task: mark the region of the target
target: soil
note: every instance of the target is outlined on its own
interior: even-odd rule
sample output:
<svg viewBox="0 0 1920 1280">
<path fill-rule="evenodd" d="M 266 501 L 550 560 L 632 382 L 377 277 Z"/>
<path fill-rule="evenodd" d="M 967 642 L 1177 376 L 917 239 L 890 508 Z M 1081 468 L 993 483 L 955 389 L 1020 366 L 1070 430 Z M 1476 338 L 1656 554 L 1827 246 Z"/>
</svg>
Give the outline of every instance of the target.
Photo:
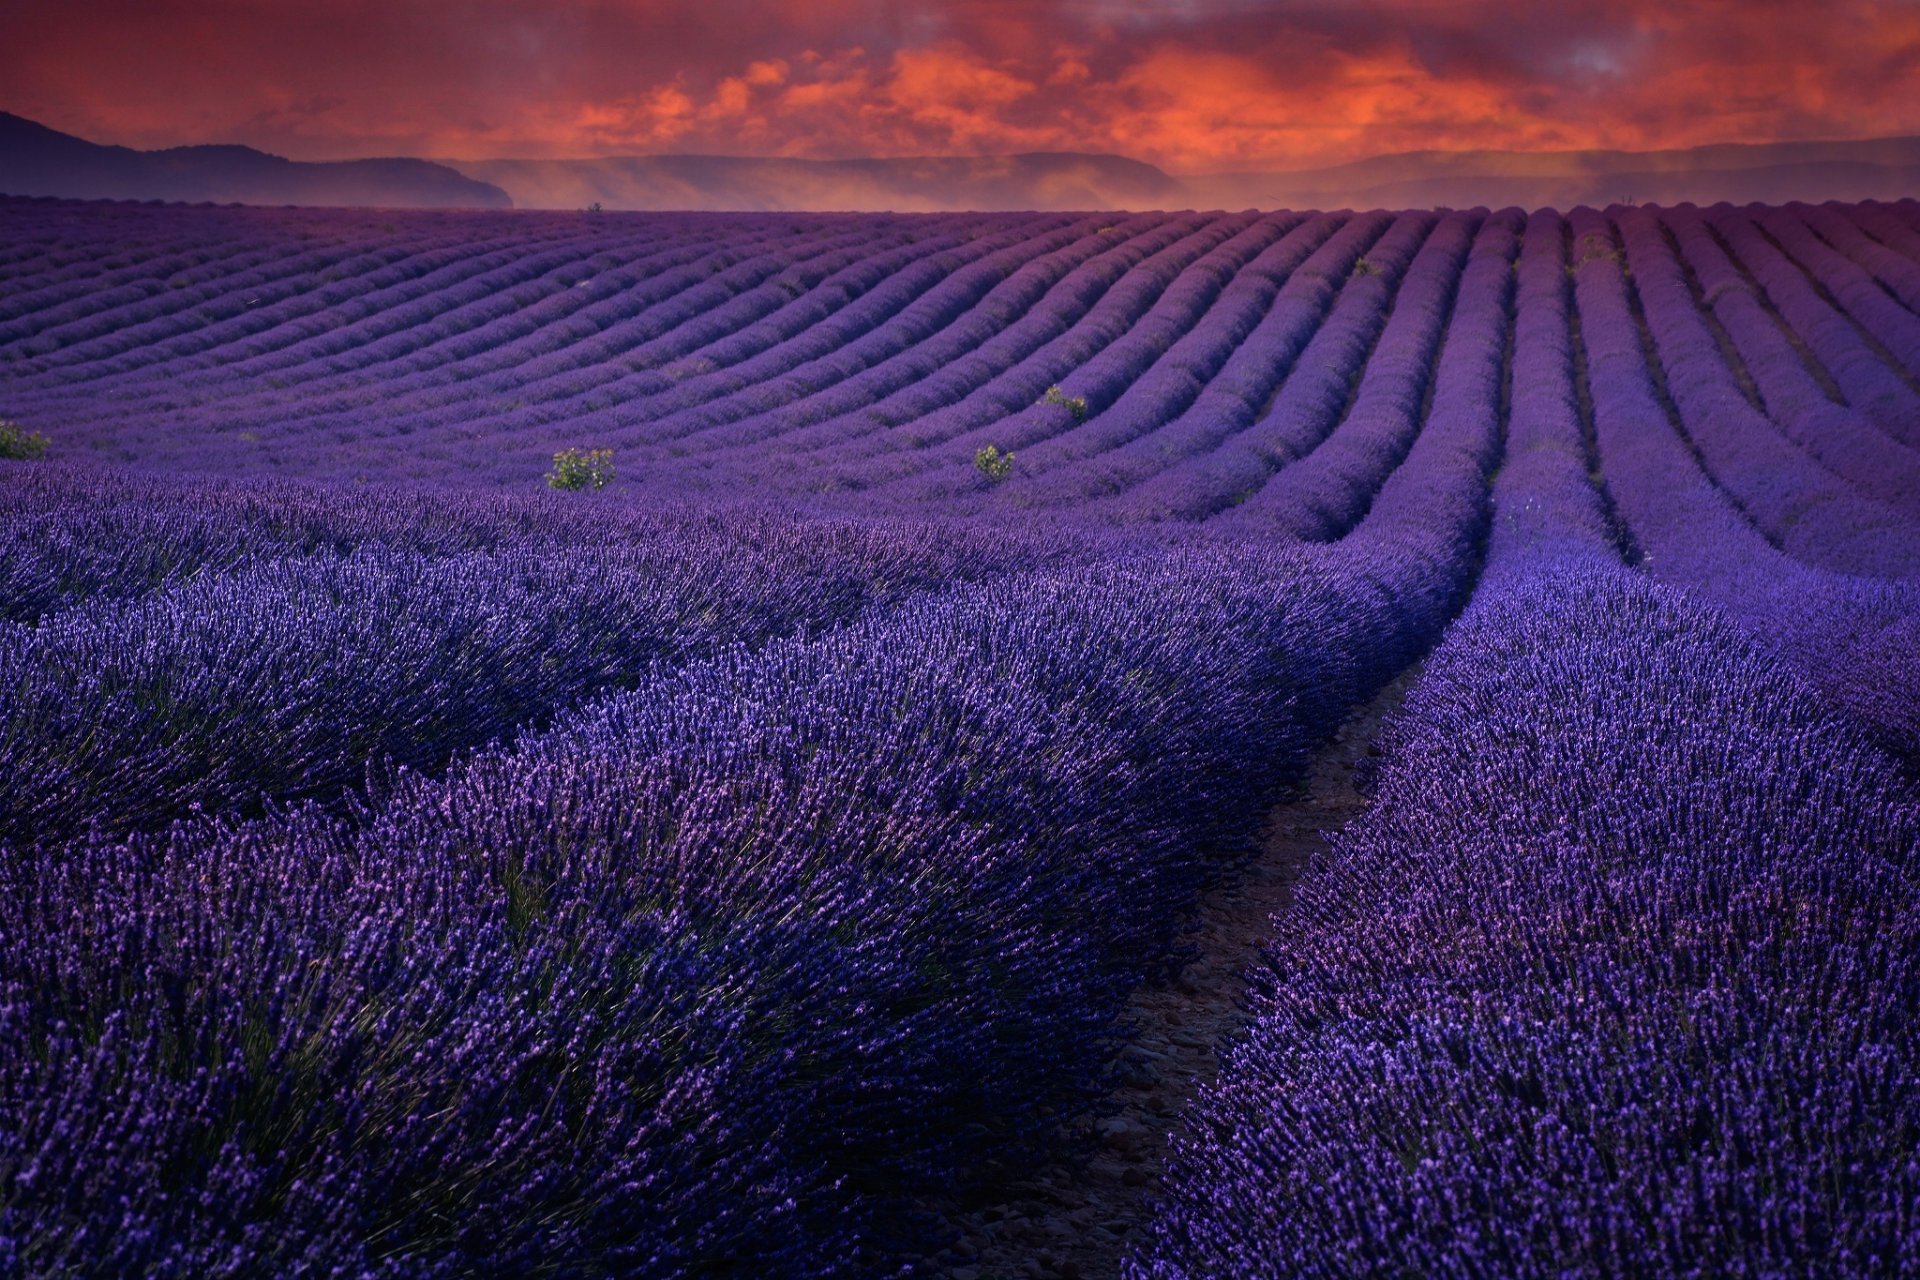
<svg viewBox="0 0 1920 1280">
<path fill-rule="evenodd" d="M 1274 919 L 1291 901 L 1293 885 L 1315 854 L 1327 848 L 1326 834 L 1352 820 L 1367 804 L 1362 788 L 1380 727 L 1417 678 L 1417 666 L 1401 675 L 1352 715 L 1314 759 L 1303 785 L 1271 810 L 1260 856 L 1249 868 L 1203 900 L 1191 942 L 1198 954 L 1168 982 L 1142 989 L 1130 1003 L 1128 1019 L 1138 1030 L 1117 1063 L 1123 1085 L 1061 1145 L 1064 1151 L 1094 1150 L 1091 1159 L 1063 1159 L 1002 1188 L 998 1199 L 948 1207 L 943 1215 L 960 1235 L 960 1241 L 938 1259 L 935 1273 L 949 1280 L 1011 1280 L 1016 1277 L 1107 1280 L 1120 1276 L 1122 1260 L 1149 1218 L 1171 1136 L 1179 1127 L 1187 1103 L 1218 1071 L 1217 1049 L 1245 1024 L 1246 973 L 1274 932 Z"/>
</svg>

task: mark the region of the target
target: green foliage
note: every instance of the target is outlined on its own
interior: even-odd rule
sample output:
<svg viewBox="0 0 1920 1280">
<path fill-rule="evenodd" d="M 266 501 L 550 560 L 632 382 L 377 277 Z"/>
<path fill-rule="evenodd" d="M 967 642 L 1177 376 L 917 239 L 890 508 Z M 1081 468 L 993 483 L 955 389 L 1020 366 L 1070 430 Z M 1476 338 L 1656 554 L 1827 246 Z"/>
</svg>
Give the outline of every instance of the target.
<svg viewBox="0 0 1920 1280">
<path fill-rule="evenodd" d="M 1581 238 L 1574 264 L 1574 269 L 1595 261 L 1609 261 L 1622 265 L 1625 260 L 1624 255 L 1615 248 L 1610 237 L 1602 233 L 1588 233 Z"/>
<path fill-rule="evenodd" d="M 614 477 L 611 449 L 589 449 L 567 448 L 554 455 L 554 469 L 545 478 L 552 489 L 575 491 L 587 488 L 598 489 L 605 487 Z"/>
<path fill-rule="evenodd" d="M 1048 387 L 1040 403 L 1063 406 L 1069 410 L 1076 421 L 1084 420 L 1087 413 L 1087 403 L 1084 397 L 1066 395 L 1058 384 Z"/>
<path fill-rule="evenodd" d="M 1010 476 L 1014 457 L 1013 452 L 1003 452 L 996 445 L 988 444 L 977 451 L 974 457 L 974 465 L 990 483 L 997 484 L 1004 481 Z"/>
<path fill-rule="evenodd" d="M 1356 262 L 1353 269 L 1353 276 L 1358 277 L 1378 276 L 1382 274 L 1381 268 L 1374 264 L 1366 257 L 1361 257 Z"/>
<path fill-rule="evenodd" d="M 50 441 L 44 434 L 27 432 L 14 422 L 0 420 L 0 459 L 33 460 L 41 458 L 49 447 Z"/>
</svg>

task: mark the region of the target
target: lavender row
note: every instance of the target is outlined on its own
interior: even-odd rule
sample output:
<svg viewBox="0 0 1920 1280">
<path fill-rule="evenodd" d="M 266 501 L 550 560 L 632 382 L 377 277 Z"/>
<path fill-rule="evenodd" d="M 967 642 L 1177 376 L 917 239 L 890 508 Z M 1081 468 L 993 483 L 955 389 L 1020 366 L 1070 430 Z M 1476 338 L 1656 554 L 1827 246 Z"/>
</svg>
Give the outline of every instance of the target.
<svg viewBox="0 0 1920 1280">
<path fill-rule="evenodd" d="M 1842 312 L 1821 297 L 1800 267 L 1784 255 L 1745 211 L 1721 208 L 1711 211 L 1710 220 L 1716 232 L 1725 239 L 1728 249 L 1747 265 L 1766 296 L 1839 384 L 1848 402 L 1896 438 L 1920 446 L 1920 431 L 1912 425 L 1920 416 L 1920 395 L 1870 344 L 1871 339 Z"/>
<path fill-rule="evenodd" d="M 834 483 L 860 489 L 917 473 L 934 454 L 949 463 L 970 461 L 978 434 L 990 428 L 1004 443 L 1016 443 L 1061 429 L 1055 406 L 1039 405 L 1044 389 L 1077 370 L 1098 368 L 1107 376 L 1124 378 L 1126 369 L 1137 368 L 1145 354 L 1137 344 L 1119 345 L 1143 322 L 1162 330 L 1170 316 L 1188 314 L 1206 305 L 1220 284 L 1219 268 L 1238 266 L 1285 232 L 1293 218 L 1244 215 L 1183 219 L 1179 234 L 1136 262 L 1110 261 L 1088 282 L 1093 298 L 1064 329 L 1022 356 L 1017 365 L 959 403 L 853 444 L 860 454 L 855 460 L 837 459 L 831 471 Z M 1072 413 L 1060 407 L 1057 412 L 1072 422 Z"/>
<path fill-rule="evenodd" d="M 1661 220 L 1685 271 L 1697 303 L 1704 303 L 1702 321 L 1717 326 L 1730 363 L 1751 380 L 1743 389 L 1792 440 L 1861 493 L 1912 514 L 1920 511 L 1920 454 L 1889 437 L 1858 412 L 1846 408 L 1834 388 L 1823 383 L 1789 339 L 1780 320 L 1768 311 L 1695 211 L 1683 209 L 1664 214 Z"/>
<path fill-rule="evenodd" d="M 1575 285 L 1601 474 L 1626 528 L 1655 576 L 1693 592 L 1744 622 L 1891 750 L 1920 759 L 1920 682 L 1920 593 L 1912 582 L 1880 580 L 1818 569 L 1784 553 L 1702 468 L 1676 431 L 1660 396 L 1633 316 L 1625 278 L 1606 254 L 1589 254 L 1576 264 Z M 1572 220 L 1581 235 L 1605 235 L 1601 214 L 1576 211 Z"/>
<path fill-rule="evenodd" d="M 86 600 L 27 625 L 0 628 L 0 683 L 10 690 L 0 716 L 0 840 L 64 840 L 91 826 L 114 833 L 156 825 L 191 811 L 243 812 L 307 797 L 331 798 L 377 769 L 436 766 L 461 751 L 540 722 L 585 697 L 658 679 L 661 667 L 733 645 L 831 626 L 906 590 L 1012 571 L 1055 553 L 1056 544 L 1006 537 L 990 541 L 955 530 L 872 529 L 851 549 L 829 531 L 787 526 L 759 539 L 690 520 L 658 522 L 647 539 L 619 546 L 604 528 L 590 544 L 523 539 L 488 551 L 426 554 L 376 544 L 282 558 L 260 538 L 233 567 L 192 577 L 134 598 Z M 41 568 L 62 569 L 68 534 L 100 531 L 102 520 L 62 529 L 40 529 Z M 232 542 L 208 547 L 215 560 Z"/>
<path fill-rule="evenodd" d="M 1795 203 L 1785 207 L 1823 241 L 1858 264 L 1912 313 L 1920 314 L 1920 261 L 1899 252 L 1869 235 L 1860 223 L 1848 216 L 1845 207 L 1832 204 L 1815 206 Z"/>
<path fill-rule="evenodd" d="M 1689 291 L 1673 254 L 1653 217 L 1638 210 L 1622 210 L 1616 219 L 1633 285 L 1634 321 L 1646 325 L 1650 359 L 1661 371 L 1677 417 L 1706 468 L 1763 531 L 1789 553 L 1823 569 L 1911 578 L 1920 572 L 1920 525 L 1895 508 L 1859 495 L 1778 430 L 1773 422 L 1744 398 Z M 1576 214 L 1573 223 L 1583 245 L 1610 252 L 1613 231 L 1597 218 Z"/>
<path fill-rule="evenodd" d="M 1037 484 L 1023 485 L 1018 499 L 1024 504 L 1041 505 L 1115 494 L 1149 478 L 1180 459 L 1215 449 L 1233 433 L 1246 428 L 1265 409 L 1325 317 L 1357 263 L 1391 223 L 1387 215 L 1374 212 L 1328 223 L 1338 228 L 1320 240 L 1306 260 L 1286 274 L 1267 309 L 1211 376 L 1203 380 L 1182 412 L 1114 447 L 1054 469 Z"/>
<path fill-rule="evenodd" d="M 224 323 L 186 330 L 180 335 L 131 333 L 132 344 L 161 343 L 160 351 L 143 362 L 145 377 L 192 368 L 191 356 L 214 351 L 223 362 L 265 357 L 331 326 L 392 329 L 385 311 L 417 304 L 419 295 L 447 282 L 432 266 L 439 256 L 416 246 L 382 255 L 392 264 L 361 270 L 353 260 L 319 275 L 353 281 L 354 292 L 329 298 L 314 295 L 315 278 L 299 272 L 270 290 L 247 287 L 233 291 L 246 301 L 247 314 Z M 594 251 L 531 282 L 548 296 L 572 304 L 586 320 L 609 319 L 658 298 L 675 285 L 683 290 L 733 262 L 755 242 L 748 240 L 730 242 L 723 250 L 691 230 L 627 243 L 603 240 L 579 248 Z M 450 262 L 483 254 L 486 243 L 450 245 Z M 699 270 L 672 271 L 684 264 L 699 264 Z M 112 371 L 125 372 L 131 367 L 122 361 Z M 560 292 L 578 285 L 580 293 Z"/>
<path fill-rule="evenodd" d="M 1199 1100 L 1149 1239 L 1128 1263 L 1132 1276 L 1780 1274 L 1893 1275 L 1920 1263 L 1913 1136 L 1920 1131 L 1920 1041 L 1914 1037 L 1920 807 L 1892 764 L 1746 636 L 1693 601 L 1622 570 L 1603 498 L 1588 481 L 1559 219 L 1549 212 L 1531 218 L 1519 268 L 1511 452 L 1499 475 L 1491 556 L 1481 589 L 1392 724 L 1372 807 L 1308 876 L 1257 976 L 1253 1023 Z"/>
<path fill-rule="evenodd" d="M 645 419 L 644 439 L 695 431 L 719 423 L 731 423 L 802 398 L 841 391 L 843 386 L 932 338 L 978 305 L 983 296 L 1021 261 L 1074 244 L 1087 248 L 1091 229 L 1082 220 L 1034 219 L 1003 229 L 968 236 L 953 245 L 921 243 L 911 260 L 877 287 L 858 295 L 842 312 L 799 333 L 760 359 L 727 369 L 707 355 L 684 369 L 671 371 L 673 386 L 659 387 L 651 376 L 624 379 L 598 389 L 584 407 L 597 411 L 616 409 Z M 557 403 L 541 407 L 549 420 L 567 407 Z"/>
<path fill-rule="evenodd" d="M 937 340 L 897 356 L 859 381 L 886 371 L 887 380 L 873 387 L 867 407 L 842 409 L 799 425 L 760 418 L 683 437 L 671 447 L 752 459 L 773 441 L 796 462 L 819 466 L 808 454 L 861 453 L 900 446 L 894 428 L 913 426 L 903 437 L 910 448 L 953 428 L 924 422 L 938 414 L 968 413 L 964 421 L 982 421 L 981 412 L 990 415 L 1026 403 L 1019 392 L 995 391 L 1006 374 L 1031 360 L 1038 363 L 1045 348 L 1079 322 L 1131 268 L 1163 252 L 1195 231 L 1194 221 L 1141 214 L 1094 229 L 1099 242 L 1086 253 L 1062 251 L 1038 255 L 1018 265 L 984 297 L 975 311 L 941 332 Z M 1029 384 L 1046 375 L 1036 372 L 1026 375 Z"/>
<path fill-rule="evenodd" d="M 1422 428 L 1437 365 L 1472 348 L 1493 358 L 1496 380 L 1506 319 L 1505 304 L 1519 215 L 1487 219 L 1476 211 L 1445 216 L 1412 265 L 1345 417 L 1320 446 L 1281 469 L 1257 493 L 1222 516 L 1230 525 L 1243 523 L 1301 540 L 1332 541 L 1357 524 L 1384 478 L 1400 463 Z M 1453 323 L 1463 292 L 1469 290 L 1459 346 L 1455 346 Z M 1473 411 L 1494 411 L 1498 396 L 1473 395 Z"/>
<path fill-rule="evenodd" d="M 1054 458 L 1079 456 L 1106 431 L 1143 430 L 1163 419 L 1193 387 L 1191 375 L 1183 366 L 1190 353 L 1172 351 L 1180 339 L 1224 320 L 1232 304 L 1221 304 L 1226 287 L 1300 220 L 1294 215 L 1271 215 L 1227 240 L 1181 272 L 1123 334 L 1094 353 L 1063 377 L 1050 405 L 1044 398 L 993 424 L 994 441 L 1027 448 L 1027 458 L 1039 457 L 1041 470 Z M 987 440 L 964 434 L 935 450 L 918 452 L 909 462 L 896 464 L 906 501 L 977 490 L 976 480 L 950 465 L 967 459 Z M 933 477 L 918 474 L 944 459 L 949 465 Z"/>
<path fill-rule="evenodd" d="M 1872 238 L 1910 261 L 1920 262 L 1920 233 L 1907 221 L 1898 216 L 1896 208 L 1875 201 L 1846 207 L 1849 218 Z"/>
<path fill-rule="evenodd" d="M 1243 845 L 1272 781 L 1389 660 L 1385 638 L 1413 639 L 1371 584 L 1244 546 L 1040 572 L 906 606 L 835 632 L 693 666 L 434 779 L 406 779 L 352 827 L 308 810 L 241 826 L 199 822 L 158 836 L 0 854 L 0 1040 L 12 1086 L 0 1100 L 0 1247 L 13 1274 L 233 1275 L 296 1269 L 363 1274 L 675 1274 L 716 1266 L 808 1274 L 872 1274 L 931 1245 L 909 1199 L 975 1175 L 984 1159 L 1025 1150 L 1095 1096 L 1123 994 L 1164 957 L 1178 913 Z"/>
<path fill-rule="evenodd" d="M 1203 389 L 1220 373 L 1229 357 L 1246 344 L 1256 326 L 1268 316 L 1282 288 L 1340 225 L 1338 219 L 1324 216 L 1300 222 L 1238 269 L 1221 271 L 1223 281 L 1210 305 L 1187 327 L 1164 324 L 1128 335 L 1162 351 L 1148 369 L 1112 396 L 1076 380 L 1072 391 L 1089 406 L 1083 421 L 1071 429 L 1040 442 L 1025 453 L 1027 467 L 1044 473 L 1091 458 L 1149 435 L 1188 411 Z"/>
<path fill-rule="evenodd" d="M 301 338 L 311 341 L 333 317 L 364 318 L 387 305 L 410 302 L 445 285 L 457 283 L 476 271 L 500 267 L 532 249 L 579 241 L 577 233 L 501 235 L 489 241 L 447 232 L 425 243 L 404 242 L 331 263 L 317 252 L 300 255 L 293 264 L 302 271 L 263 297 L 260 288 L 269 283 L 244 273 L 222 292 L 227 305 L 258 299 L 258 314 L 246 317 L 248 334 L 260 334 L 245 351 L 253 359 Z M 30 314 L 18 325 L 27 335 L 22 349 L 29 355 L 57 350 L 63 343 L 63 324 L 80 325 L 79 339 L 93 338 L 97 293 L 90 290 L 73 293 L 61 306 Z M 59 371 L 63 380 L 111 375 L 119 370 L 112 364 L 92 370 L 82 367 Z M 176 362 L 175 373 L 203 373 L 222 366 L 205 359 Z M 156 278 L 164 285 L 169 280 L 164 263 L 143 267 L 145 287 L 151 289 Z M 231 314 L 201 312 L 189 317 L 207 326 L 234 319 Z M 99 358 L 116 355 L 117 342 L 96 351 Z M 181 354 L 196 354 L 203 346 L 195 342 Z M 161 347 L 162 353 L 174 358 L 177 348 Z"/>
<path fill-rule="evenodd" d="M 633 556 L 657 548 L 699 547 L 702 558 L 738 557 L 749 574 L 761 555 L 826 585 L 829 596 L 849 584 L 878 601 L 889 601 L 972 571 L 993 572 L 1021 558 L 1092 554 L 1092 546 L 1069 532 L 995 530 L 1013 561 L 996 556 L 982 535 L 965 527 L 919 520 L 810 517 L 750 502 L 671 502 L 589 507 L 558 495 L 191 479 L 42 465 L 0 464 L 8 481 L 0 490 L 0 602 L 8 619 L 30 623 L 49 613 L 92 599 L 124 599 L 259 560 L 391 550 L 441 558 L 470 553 Z"/>
<path fill-rule="evenodd" d="M 1831 245 L 1791 209 L 1762 207 L 1749 210 L 1754 222 L 1778 248 L 1801 268 L 1822 298 L 1836 307 L 1894 358 L 1896 369 L 1909 383 L 1920 374 L 1920 317 L 1892 296 L 1873 275 Z"/>
<path fill-rule="evenodd" d="M 641 382 L 655 395 L 671 390 L 695 367 L 713 368 L 709 360 L 676 362 L 790 309 L 802 287 L 817 286 L 856 264 L 898 256 L 890 252 L 908 238 L 868 232 L 801 244 L 781 242 L 749 256 L 717 253 L 710 245 L 696 245 L 683 255 L 686 269 L 661 271 L 650 261 L 640 270 L 595 273 L 582 265 L 494 303 L 492 315 L 476 323 L 455 313 L 427 335 L 392 345 L 387 358 L 346 371 L 327 364 L 304 366 L 291 375 L 302 384 L 302 415 L 315 426 L 350 425 L 376 402 L 401 421 L 453 410 L 495 427 L 501 418 L 530 418 L 529 405 L 551 420 L 577 411 L 583 401 L 613 401 L 624 387 Z M 919 246 L 936 253 L 960 241 L 958 233 L 926 236 Z M 575 321 L 566 302 L 596 293 L 596 304 Z M 513 396 L 507 414 L 498 407 L 506 395 Z M 536 377 L 527 365 L 546 371 Z"/>
<path fill-rule="evenodd" d="M 1919 1266 L 1920 1043 L 1913 1031 L 1920 981 L 1920 810 L 1892 764 L 1740 631 L 1673 591 L 1599 565 L 1510 578 L 1480 599 L 1431 662 L 1395 725 L 1372 807 L 1306 880 L 1260 973 L 1253 1025 L 1202 1102 L 1169 1178 L 1169 1198 L 1134 1276 L 1562 1276 L 1752 1274 L 1895 1275 Z"/>
<path fill-rule="evenodd" d="M 1433 215 L 1418 212 L 1401 214 L 1366 254 L 1364 270 L 1357 264 L 1325 319 L 1255 421 L 1210 452 L 1176 461 L 1168 470 L 1118 498 L 1127 512 L 1147 518 L 1203 519 L 1251 495 L 1281 465 L 1313 449 L 1342 417 L 1357 387 L 1357 377 L 1387 321 L 1400 277 L 1437 224 Z"/>
</svg>

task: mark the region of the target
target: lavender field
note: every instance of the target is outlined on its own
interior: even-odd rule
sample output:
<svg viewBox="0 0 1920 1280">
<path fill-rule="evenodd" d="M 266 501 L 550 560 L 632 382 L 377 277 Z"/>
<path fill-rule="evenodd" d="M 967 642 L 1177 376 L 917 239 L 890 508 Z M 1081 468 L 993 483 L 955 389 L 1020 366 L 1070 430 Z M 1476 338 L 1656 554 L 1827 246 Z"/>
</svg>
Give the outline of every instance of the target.
<svg viewBox="0 0 1920 1280">
<path fill-rule="evenodd" d="M 0 422 L 0 627 L 0 1276 L 992 1276 L 949 1207 L 999 1205 L 1026 1171 L 1079 1152 L 1137 1047 L 1136 999 L 1180 974 L 1201 902 L 1261 861 L 1265 825 L 1354 711 L 1414 672 L 1362 778 L 1367 805 L 1307 866 L 1240 991 L 1247 1011 L 1144 1175 L 1139 1219 L 1105 1250 L 1127 1277 L 1920 1276 L 1920 204 L 1327 213 L 624 214 L 270 209 L 0 198 Z M 546 481 L 562 450 L 611 450 L 612 482 L 567 493 Z M 1035 1253 L 1028 1275 L 1087 1274 Z"/>
</svg>

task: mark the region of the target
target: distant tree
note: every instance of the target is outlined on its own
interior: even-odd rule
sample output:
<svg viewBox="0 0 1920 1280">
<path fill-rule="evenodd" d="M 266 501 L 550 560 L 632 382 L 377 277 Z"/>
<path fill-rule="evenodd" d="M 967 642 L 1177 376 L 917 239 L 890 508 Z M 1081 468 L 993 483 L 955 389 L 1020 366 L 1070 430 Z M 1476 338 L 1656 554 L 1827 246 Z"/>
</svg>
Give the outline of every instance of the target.
<svg viewBox="0 0 1920 1280">
<path fill-rule="evenodd" d="M 0 459 L 33 460 L 42 458 L 51 442 L 44 434 L 27 432 L 16 423 L 9 421 L 0 421 Z"/>
<path fill-rule="evenodd" d="M 1013 452 L 1003 452 L 996 445 L 988 444 L 976 452 L 974 459 L 975 468 L 991 483 L 996 484 L 1004 481 L 1010 476 L 1014 457 Z"/>
<path fill-rule="evenodd" d="M 1077 422 L 1085 419 L 1087 412 L 1087 402 L 1084 397 L 1068 396 L 1057 383 L 1047 389 L 1040 403 L 1063 406 L 1068 409 Z"/>
<path fill-rule="evenodd" d="M 553 455 L 554 468 L 546 477 L 549 487 L 558 490 L 576 491 L 588 488 L 597 490 L 606 486 L 614 478 L 613 451 L 609 448 L 583 450 L 576 448 L 567 448 Z"/>
</svg>

